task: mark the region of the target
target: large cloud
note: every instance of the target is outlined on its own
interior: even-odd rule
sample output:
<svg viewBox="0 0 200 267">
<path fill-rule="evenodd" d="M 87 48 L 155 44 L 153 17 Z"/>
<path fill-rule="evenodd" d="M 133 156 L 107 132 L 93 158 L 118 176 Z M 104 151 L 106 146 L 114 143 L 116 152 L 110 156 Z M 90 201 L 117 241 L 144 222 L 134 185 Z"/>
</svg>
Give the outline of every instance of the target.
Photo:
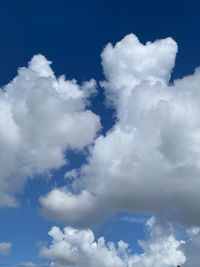
<svg viewBox="0 0 200 267">
<path fill-rule="evenodd" d="M 184 225 L 191 226 L 200 225 L 200 196 L 199 192 L 200 184 L 200 97 L 200 69 L 196 70 L 194 74 L 175 81 L 173 84 L 169 84 L 170 75 L 174 64 L 177 51 L 177 44 L 170 38 L 149 42 L 145 45 L 141 44 L 135 35 L 130 34 L 114 46 L 108 44 L 102 52 L 102 64 L 106 80 L 102 83 L 109 104 L 113 105 L 116 111 L 116 121 L 114 127 L 108 131 L 106 135 L 97 138 L 88 159 L 88 163 L 81 170 L 80 179 L 75 179 L 76 193 L 69 192 L 66 188 L 56 189 L 40 199 L 44 213 L 48 218 L 59 219 L 78 224 L 85 224 L 96 218 L 119 211 L 125 211 L 155 214 L 159 217 L 178 222 Z"/>
<path fill-rule="evenodd" d="M 16 202 L 14 196 L 15 192 L 21 189 L 27 177 L 33 176 L 35 174 L 42 174 L 54 168 L 57 168 L 66 163 L 65 154 L 67 150 L 80 150 L 92 142 L 100 125 L 98 116 L 86 109 L 88 102 L 88 98 L 95 90 L 95 80 L 83 83 L 81 87 L 74 81 L 65 80 L 64 75 L 57 80 L 50 66 L 50 62 L 46 58 L 41 55 L 35 55 L 29 63 L 28 68 L 20 68 L 18 72 L 18 76 L 0 91 L 0 123 L 1 127 L 0 134 L 0 167 L 1 171 L 0 176 L 0 206 L 15 206 Z"/>
<path fill-rule="evenodd" d="M 112 242 L 106 243 L 104 238 L 102 237 L 96 240 L 92 231 L 88 229 L 84 230 L 80 230 L 69 227 L 64 228 L 63 232 L 57 227 L 53 227 L 48 234 L 53 238 L 52 243 L 49 247 L 45 246 L 40 249 L 40 256 L 51 259 L 53 266 L 86 267 L 84 266 L 93 267 L 161 267 L 173 267 L 179 264 L 183 264 L 186 259 L 183 252 L 181 251 L 181 247 L 185 242 L 176 239 L 172 231 L 169 226 L 165 227 L 160 227 L 152 217 L 147 223 L 150 233 L 150 237 L 148 241 L 138 241 L 144 252 L 140 254 L 134 254 L 129 248 L 128 244 L 120 240 L 116 245 Z"/>
</svg>

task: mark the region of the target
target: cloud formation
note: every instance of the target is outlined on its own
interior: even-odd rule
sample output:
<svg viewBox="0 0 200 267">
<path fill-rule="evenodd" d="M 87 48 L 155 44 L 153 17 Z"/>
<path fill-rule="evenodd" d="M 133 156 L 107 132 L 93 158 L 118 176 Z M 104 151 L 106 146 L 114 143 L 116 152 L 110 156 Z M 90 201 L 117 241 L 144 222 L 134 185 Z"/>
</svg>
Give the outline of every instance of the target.
<svg viewBox="0 0 200 267">
<path fill-rule="evenodd" d="M 186 265 L 183 266 L 186 267 L 190 267 L 190 266 L 194 267 L 198 267 L 199 265 L 199 260 L 200 242 L 200 229 L 199 227 L 197 228 L 192 228 L 188 230 L 187 231 L 188 239 L 184 246 L 183 245 L 182 250 L 186 258 L 187 258 Z"/>
<path fill-rule="evenodd" d="M 180 248 L 184 242 L 175 238 L 172 231 L 169 226 L 165 227 L 160 227 L 156 222 L 154 218 L 151 218 L 147 224 L 149 231 L 150 237 L 148 241 L 138 241 L 143 251 L 141 254 L 135 254 L 129 249 L 129 245 L 121 240 L 116 245 L 112 242 L 107 243 L 103 236 L 96 241 L 92 231 L 88 229 L 84 230 L 80 230 L 66 226 L 62 232 L 58 227 L 53 227 L 48 234 L 52 237 L 52 244 L 49 246 L 42 247 L 40 251 L 40 256 L 47 258 L 53 261 L 53 266 L 84 267 L 86 266 L 91 267 L 131 267 L 173 267 L 179 264 L 183 264 L 186 259 Z"/>
<path fill-rule="evenodd" d="M 12 248 L 12 243 L 8 242 L 0 242 L 0 255 L 9 255 Z"/>
<path fill-rule="evenodd" d="M 200 196 L 199 192 L 200 184 L 200 152 L 199 148 L 200 144 L 200 92 L 199 88 L 200 80 L 200 70 L 196 69 L 194 74 L 175 81 L 169 85 L 170 76 L 174 66 L 177 49 L 177 44 L 173 39 L 169 38 L 141 44 L 135 35 L 130 34 L 115 45 L 109 44 L 105 47 L 102 53 L 102 63 L 105 79 L 101 84 L 105 91 L 107 102 L 115 108 L 115 126 L 104 135 L 97 138 L 94 145 L 91 149 L 87 164 L 81 168 L 79 179 L 75 179 L 74 187 L 79 189 L 75 193 L 66 188 L 55 189 L 40 199 L 43 208 L 43 212 L 48 218 L 62 220 L 75 224 L 84 225 L 91 222 L 95 216 L 97 220 L 106 215 L 121 211 L 153 214 L 158 217 L 177 222 L 186 226 L 200 226 Z"/>
<path fill-rule="evenodd" d="M 42 55 L 35 55 L 29 63 L 27 68 L 19 68 L 17 76 L 7 85 L 0 90 L 0 123 L 1 127 L 0 136 L 0 167 L 1 171 L 0 176 L 0 206 L 9 206 L 11 207 L 16 205 L 15 193 L 22 188 L 27 178 L 38 174 L 42 174 L 56 168 L 60 167 L 67 162 L 66 156 L 66 152 L 70 150 L 82 150 L 86 146 L 92 143 L 100 126 L 99 117 L 86 108 L 88 103 L 88 97 L 95 92 L 96 82 L 92 80 L 85 82 L 80 87 L 75 80 L 69 81 L 63 76 L 56 78 L 50 66 L 50 62 Z"/>
</svg>

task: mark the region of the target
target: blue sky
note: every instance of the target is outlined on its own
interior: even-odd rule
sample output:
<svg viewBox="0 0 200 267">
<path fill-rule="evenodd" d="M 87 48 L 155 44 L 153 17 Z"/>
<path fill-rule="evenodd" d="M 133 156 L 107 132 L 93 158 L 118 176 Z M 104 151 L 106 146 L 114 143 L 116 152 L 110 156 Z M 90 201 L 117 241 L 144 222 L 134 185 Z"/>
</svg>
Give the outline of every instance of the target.
<svg viewBox="0 0 200 267">
<path fill-rule="evenodd" d="M 120 115 L 116 119 L 116 103 L 110 106 L 105 104 L 106 85 L 101 87 L 99 81 L 109 80 L 109 73 L 105 79 L 106 70 L 102 68 L 100 55 L 107 44 L 110 42 L 114 45 L 130 33 L 135 34 L 143 44 L 149 41 L 153 42 L 158 39 L 173 38 L 178 45 L 178 51 L 175 66 L 172 73 L 170 82 L 176 79 L 192 74 L 195 68 L 199 66 L 200 58 L 199 48 L 200 44 L 199 15 L 200 5 L 199 1 L 156 1 L 130 1 L 126 0 L 92 1 L 63 1 L 59 0 L 55 1 L 21 1 L 1 1 L 0 6 L 0 82 L 1 88 L 9 83 L 17 74 L 18 67 L 25 67 L 34 55 L 41 54 L 52 62 L 51 67 L 56 77 L 65 74 L 67 80 L 76 79 L 79 84 L 92 78 L 97 82 L 97 94 L 90 97 L 91 104 L 88 108 L 101 119 L 101 129 L 97 132 L 97 136 L 93 134 L 93 140 L 99 135 L 107 133 L 115 123 L 121 120 Z M 39 249 L 46 241 L 49 245 L 52 239 L 47 235 L 52 226 L 58 225 L 61 229 L 65 226 L 77 226 L 76 222 L 68 220 L 57 220 L 48 215 L 44 218 L 41 214 L 41 205 L 40 198 L 56 188 L 70 188 L 72 182 L 64 177 L 65 173 L 73 169 L 78 169 L 88 161 L 88 154 L 93 155 L 93 141 L 86 140 L 86 148 L 76 149 L 76 145 L 64 152 L 69 164 L 53 165 L 43 171 L 37 171 L 31 175 L 15 193 L 18 203 L 18 207 L 10 208 L 5 206 L 0 209 L 0 227 L 1 231 L 0 242 L 9 242 L 13 244 L 10 256 L 0 255 L 0 263 L 13 263 L 30 262 L 41 264 L 48 263 L 53 259 L 38 257 Z M 98 218 L 95 224 L 88 223 L 87 227 L 91 227 L 96 237 L 104 236 L 106 240 L 116 242 L 120 240 L 126 241 L 137 254 L 143 251 L 137 243 L 138 239 L 148 239 L 149 235 L 145 226 L 146 219 L 153 215 L 158 215 L 159 219 L 164 220 L 160 211 L 151 207 L 140 205 L 133 208 L 128 206 L 124 209 L 122 203 L 119 209 L 113 208 L 100 218 L 103 207 L 99 203 L 92 214 Z M 171 212 L 166 221 L 178 224 L 178 228 L 198 226 L 199 218 L 185 219 L 183 214 L 175 216 Z M 197 167 L 192 165 L 192 159 L 190 163 L 191 168 L 187 167 L 185 162 L 183 173 L 189 173 L 188 177 L 198 176 L 195 171 Z M 186 137 L 174 131 L 170 138 L 178 138 L 184 141 Z M 181 231 L 177 231 L 177 238 L 185 238 Z M 170 132 L 172 125 L 166 125 L 166 132 Z M 80 174 L 82 180 L 85 184 L 85 174 Z M 144 193 L 144 202 L 152 201 L 147 198 Z M 186 124 L 190 125 L 190 119 L 186 118 Z M 90 187 L 81 185 L 86 191 Z M 117 202 L 114 196 L 110 201 Z M 97 167 L 91 163 L 91 169 Z M 183 121 L 180 118 L 180 125 L 176 122 L 179 127 Z M 195 200 L 193 198 L 191 202 L 193 206 Z M 168 64 L 173 68 L 173 62 Z M 113 63 L 109 68 L 115 68 Z M 186 198 L 191 192 L 186 192 Z M 121 179 L 122 187 L 125 182 Z M 80 131 L 79 138 L 83 138 Z M 149 169 L 149 176 L 151 173 L 152 169 Z M 113 91 L 110 98 L 114 97 Z M 13 171 L 12 176 L 17 175 Z M 114 83 L 110 82 L 112 88 Z M 184 112 L 182 118 L 186 117 Z M 34 139 L 34 135 L 29 137 Z M 166 146 L 170 147 L 170 142 Z M 182 174 L 178 173 L 182 179 Z"/>
</svg>

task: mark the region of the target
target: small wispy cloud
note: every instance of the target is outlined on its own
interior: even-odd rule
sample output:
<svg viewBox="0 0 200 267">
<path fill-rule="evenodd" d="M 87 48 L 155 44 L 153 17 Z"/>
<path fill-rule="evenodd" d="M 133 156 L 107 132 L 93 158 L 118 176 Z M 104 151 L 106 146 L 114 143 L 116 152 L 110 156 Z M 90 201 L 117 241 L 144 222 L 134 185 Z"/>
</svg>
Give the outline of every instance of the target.
<svg viewBox="0 0 200 267">
<path fill-rule="evenodd" d="M 11 251 L 12 247 L 12 243 L 8 242 L 1 242 L 0 245 L 0 255 L 9 255 Z"/>
</svg>

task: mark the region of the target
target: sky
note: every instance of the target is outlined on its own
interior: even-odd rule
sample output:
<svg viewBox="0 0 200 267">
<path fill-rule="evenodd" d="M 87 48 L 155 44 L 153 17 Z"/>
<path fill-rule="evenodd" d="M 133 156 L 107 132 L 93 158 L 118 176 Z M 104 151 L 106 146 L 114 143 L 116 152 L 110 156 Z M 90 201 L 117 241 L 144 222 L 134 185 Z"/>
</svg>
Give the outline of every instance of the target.
<svg viewBox="0 0 200 267">
<path fill-rule="evenodd" d="M 0 1 L 0 171 L 0 266 L 17 265 L 25 266 L 86 267 L 148 267 L 199 266 L 200 234 L 200 177 L 200 138 L 199 106 L 200 96 L 200 56 L 199 52 L 200 42 L 199 18 L 200 3 L 196 0 L 186 1 L 100 0 L 14 1 Z"/>
</svg>

